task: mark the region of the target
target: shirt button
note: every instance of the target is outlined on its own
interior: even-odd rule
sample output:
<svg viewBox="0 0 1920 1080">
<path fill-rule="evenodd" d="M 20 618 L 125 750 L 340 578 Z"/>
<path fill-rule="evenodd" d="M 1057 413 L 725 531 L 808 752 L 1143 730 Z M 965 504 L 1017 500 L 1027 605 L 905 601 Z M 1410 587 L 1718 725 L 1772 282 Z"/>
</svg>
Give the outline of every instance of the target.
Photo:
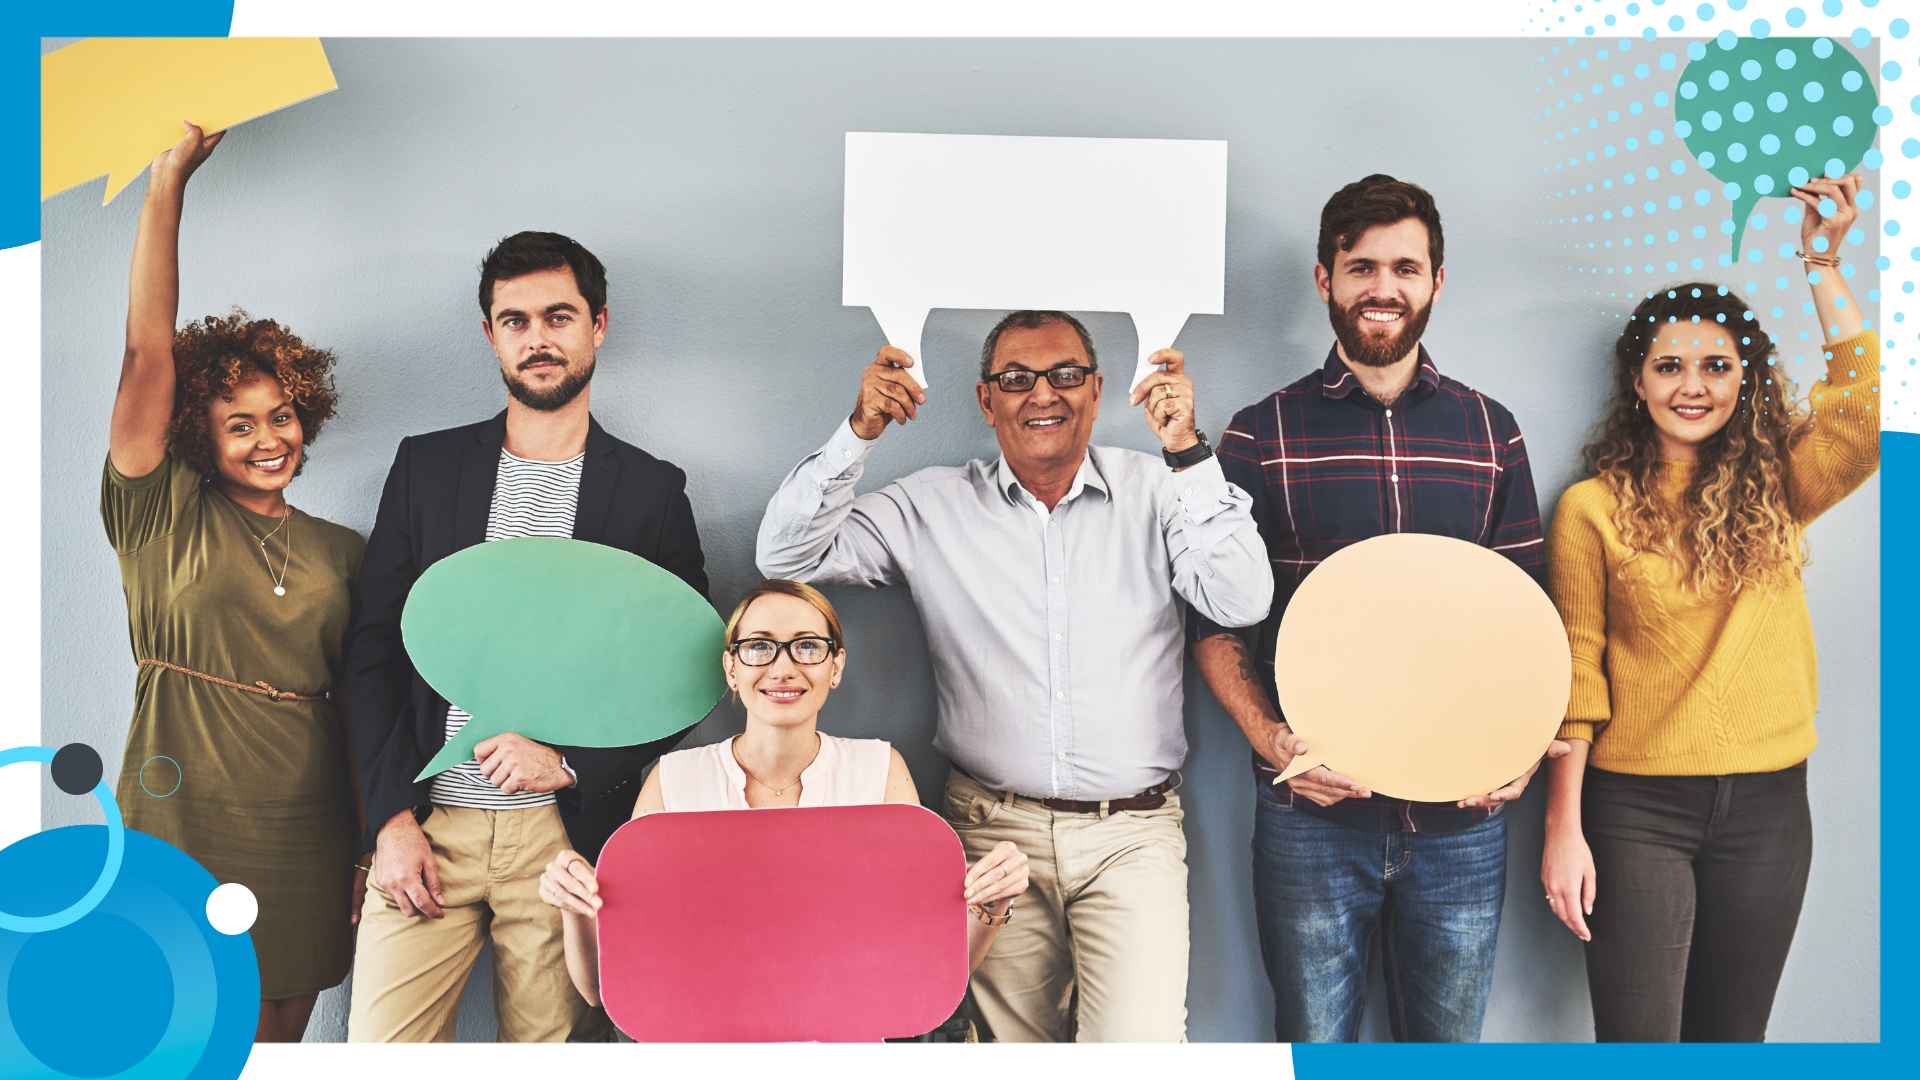
<svg viewBox="0 0 1920 1080">
<path fill-rule="evenodd" d="M 1055 641 L 1062 641 L 1062 634 L 1057 633 L 1052 636 Z"/>
<path fill-rule="evenodd" d="M 1057 523 L 1050 519 L 1047 524 L 1048 529 L 1054 528 Z"/>
<path fill-rule="evenodd" d="M 843 456 L 850 459 L 852 455 L 850 450 L 843 451 Z"/>
<path fill-rule="evenodd" d="M 1056 699 L 1064 699 L 1064 692 L 1056 692 Z"/>
<path fill-rule="evenodd" d="M 1389 408 L 1385 410 L 1385 416 L 1390 419 L 1393 415 L 1393 410 Z"/>
<path fill-rule="evenodd" d="M 1057 752 L 1057 759 L 1063 761 L 1067 760 L 1067 756 L 1064 751 Z"/>
<path fill-rule="evenodd" d="M 1051 583 L 1059 583 L 1060 579 L 1057 575 L 1051 577 Z"/>
<path fill-rule="evenodd" d="M 1395 474 L 1390 475 L 1390 482 L 1394 483 L 1398 482 L 1399 478 L 1396 473 Z"/>
</svg>

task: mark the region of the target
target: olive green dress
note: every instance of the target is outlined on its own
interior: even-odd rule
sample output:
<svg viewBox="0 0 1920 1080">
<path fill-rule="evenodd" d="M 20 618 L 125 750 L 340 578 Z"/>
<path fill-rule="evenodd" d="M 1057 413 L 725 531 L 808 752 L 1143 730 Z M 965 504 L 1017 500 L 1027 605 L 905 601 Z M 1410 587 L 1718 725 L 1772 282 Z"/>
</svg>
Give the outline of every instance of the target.
<svg viewBox="0 0 1920 1080">
<path fill-rule="evenodd" d="M 116 793 L 126 824 L 183 849 L 223 883 L 240 882 L 254 893 L 260 910 L 251 930 L 265 999 L 294 997 L 339 985 L 350 964 L 349 892 L 357 837 L 346 738 L 330 701 L 274 700 L 160 667 L 138 667 L 135 705 Z M 100 511 L 120 564 L 134 660 L 155 659 L 248 686 L 262 680 L 279 691 L 318 696 L 333 689 L 355 603 L 365 544 L 356 532 L 297 511 L 267 543 L 270 571 L 259 541 L 281 522 L 243 510 L 170 452 L 162 465 L 146 476 L 128 479 L 106 464 Z M 280 596 L 273 589 L 291 540 L 291 560 Z"/>
</svg>

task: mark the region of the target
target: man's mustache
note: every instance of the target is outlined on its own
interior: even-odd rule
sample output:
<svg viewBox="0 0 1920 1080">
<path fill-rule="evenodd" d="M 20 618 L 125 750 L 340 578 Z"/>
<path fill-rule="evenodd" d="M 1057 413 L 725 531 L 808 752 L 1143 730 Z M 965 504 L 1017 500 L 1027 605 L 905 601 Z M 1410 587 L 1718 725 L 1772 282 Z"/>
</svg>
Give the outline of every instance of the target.
<svg viewBox="0 0 1920 1080">
<path fill-rule="evenodd" d="M 568 363 L 565 359 L 556 355 L 547 353 L 536 354 L 521 362 L 515 368 L 516 372 L 523 372 L 530 366 L 537 363 L 554 363 L 566 368 Z"/>
</svg>

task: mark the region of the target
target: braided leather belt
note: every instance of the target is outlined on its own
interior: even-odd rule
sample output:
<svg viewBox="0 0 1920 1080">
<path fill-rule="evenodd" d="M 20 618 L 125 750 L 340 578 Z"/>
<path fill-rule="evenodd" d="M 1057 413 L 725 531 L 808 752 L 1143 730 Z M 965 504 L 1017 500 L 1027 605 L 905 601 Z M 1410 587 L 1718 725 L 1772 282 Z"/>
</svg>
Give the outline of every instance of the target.
<svg viewBox="0 0 1920 1080">
<path fill-rule="evenodd" d="M 328 699 L 323 695 L 306 695 L 277 689 L 264 681 L 258 681 L 252 686 L 224 679 L 178 665 L 155 659 L 140 659 L 137 666 L 151 666 L 173 671 L 226 687 L 266 697 L 276 702 L 284 700 L 309 701 L 324 701 Z"/>
<path fill-rule="evenodd" d="M 1175 783 L 1170 779 L 1147 789 L 1132 797 L 1103 801 L 1087 801 L 1050 798 L 1033 800 L 1048 808 L 1057 811 L 1076 813 L 1099 813 L 1104 809 L 1109 812 L 1159 809 L 1166 804 L 1165 793 L 1173 789 Z"/>
</svg>

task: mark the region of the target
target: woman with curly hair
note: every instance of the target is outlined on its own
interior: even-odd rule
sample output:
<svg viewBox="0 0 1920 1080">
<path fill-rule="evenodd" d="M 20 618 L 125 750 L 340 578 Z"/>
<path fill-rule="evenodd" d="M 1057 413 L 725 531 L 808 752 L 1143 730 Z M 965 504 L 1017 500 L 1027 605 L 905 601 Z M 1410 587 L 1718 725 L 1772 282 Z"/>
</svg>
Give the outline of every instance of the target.
<svg viewBox="0 0 1920 1080">
<path fill-rule="evenodd" d="M 1812 835 L 1805 766 L 1815 743 L 1817 657 L 1802 582 L 1806 525 L 1860 486 L 1879 467 L 1878 345 L 1839 271 L 1838 245 L 1856 218 L 1857 175 L 1795 188 L 1808 281 L 1825 336 L 1825 375 L 1796 403 L 1787 371 L 1746 302 L 1725 287 L 1693 282 L 1654 293 L 1639 305 L 1615 345 L 1615 397 L 1587 457 L 1593 474 L 1563 495 L 1549 534 L 1551 585 L 1573 649 L 1573 690 L 1561 735 L 1574 752 L 1551 763 L 1542 879 L 1554 913 L 1584 941 L 1597 1038 L 1602 1041 L 1762 1041 L 1808 883 Z"/>
<path fill-rule="evenodd" d="M 292 509 L 283 494 L 334 408 L 331 353 L 311 347 L 272 321 L 210 317 L 176 331 L 178 233 L 186 182 L 222 138 L 188 125 L 185 139 L 153 162 L 132 260 L 127 337 L 101 494 L 101 514 L 119 562 L 137 671 L 134 709 L 116 791 L 126 824 L 185 850 L 220 881 L 244 884 L 259 902 L 251 933 L 261 973 L 260 1041 L 298 1041 L 320 990 L 339 984 L 347 973 L 359 889 L 353 866 L 356 815 L 343 727 L 330 702 L 364 553 L 358 533 Z"/>
</svg>

